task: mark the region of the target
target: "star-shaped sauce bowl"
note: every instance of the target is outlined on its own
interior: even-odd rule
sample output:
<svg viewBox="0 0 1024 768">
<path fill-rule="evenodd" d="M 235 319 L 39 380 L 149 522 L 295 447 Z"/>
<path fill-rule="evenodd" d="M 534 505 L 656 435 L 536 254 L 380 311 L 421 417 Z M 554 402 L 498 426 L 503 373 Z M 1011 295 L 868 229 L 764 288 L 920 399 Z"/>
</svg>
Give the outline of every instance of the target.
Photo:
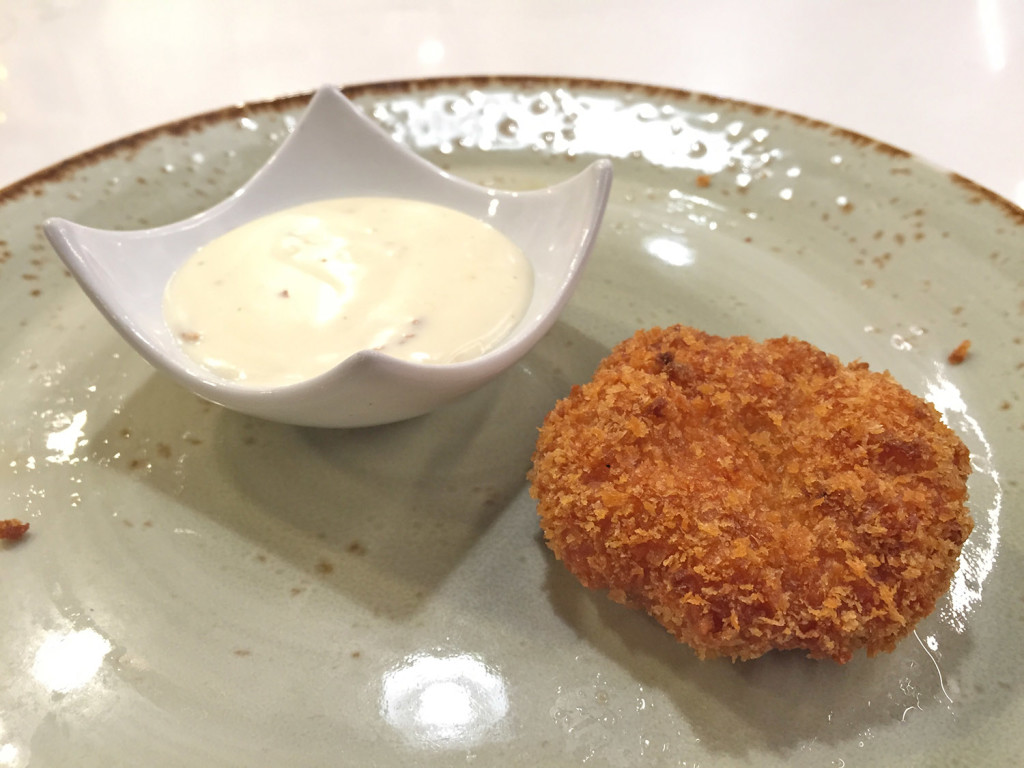
<svg viewBox="0 0 1024 768">
<path fill-rule="evenodd" d="M 274 155 L 247 183 L 218 205 L 183 221 L 151 229 L 130 231 L 99 230 L 57 218 L 45 222 L 45 234 L 70 271 L 107 319 L 147 361 L 199 396 L 233 410 L 276 421 L 319 427 L 356 427 L 388 423 L 424 414 L 484 384 L 517 362 L 550 329 L 575 288 L 595 240 L 611 187 L 611 163 L 604 159 L 593 162 L 579 174 L 553 186 L 524 192 L 502 191 L 478 186 L 444 172 L 386 134 L 332 85 L 317 90 L 304 116 Z M 493 226 L 521 249 L 533 269 L 533 293 L 524 317 L 501 343 L 481 356 L 463 362 L 435 365 L 404 361 L 373 350 L 360 351 L 320 375 L 286 386 L 262 387 L 222 378 L 190 357 L 164 319 L 163 301 L 166 285 L 180 266 L 199 248 L 223 234 L 257 218 L 304 203 L 340 197 L 397 197 L 426 201 L 463 212 Z"/>
</svg>

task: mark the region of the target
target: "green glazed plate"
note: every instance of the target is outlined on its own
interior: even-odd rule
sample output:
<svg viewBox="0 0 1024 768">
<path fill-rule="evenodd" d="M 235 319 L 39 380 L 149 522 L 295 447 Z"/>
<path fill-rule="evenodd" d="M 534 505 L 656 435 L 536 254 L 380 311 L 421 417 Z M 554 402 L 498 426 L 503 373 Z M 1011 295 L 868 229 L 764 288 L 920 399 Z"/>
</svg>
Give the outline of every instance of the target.
<svg viewBox="0 0 1024 768">
<path fill-rule="evenodd" d="M 24 539 L 0 547 L 0 766 L 500 765 L 739 766 L 1009 765 L 1024 751 L 1024 695 L 1019 650 L 1024 522 L 1019 513 L 1024 417 L 1024 212 L 982 188 L 882 143 L 792 114 L 696 94 L 625 84 L 536 78 L 466 78 L 351 87 L 346 91 L 388 130 L 455 174 L 501 188 L 531 188 L 564 178 L 596 155 L 614 159 L 616 178 L 605 222 L 581 286 L 555 328 L 523 362 L 486 388 L 426 417 L 381 428 L 346 431 L 303 429 L 247 418 L 200 401 L 147 367 L 105 323 L 44 242 L 39 224 L 52 215 L 104 227 L 139 228 L 170 222 L 207 208 L 244 182 L 296 123 L 307 94 L 225 109 L 135 135 L 61 163 L 0 192 L 0 345 L 0 473 L 4 513 L 32 525 Z M 582 588 L 545 549 L 525 481 L 537 427 L 555 401 L 588 376 L 611 346 L 638 328 L 677 322 L 720 334 L 800 336 L 846 360 L 863 359 L 934 403 L 972 451 L 971 506 L 976 524 L 949 595 L 892 654 L 838 665 L 787 652 L 744 663 L 701 661 L 648 618 Z M 966 361 L 952 366 L 946 357 L 964 339 L 973 343 Z"/>
</svg>

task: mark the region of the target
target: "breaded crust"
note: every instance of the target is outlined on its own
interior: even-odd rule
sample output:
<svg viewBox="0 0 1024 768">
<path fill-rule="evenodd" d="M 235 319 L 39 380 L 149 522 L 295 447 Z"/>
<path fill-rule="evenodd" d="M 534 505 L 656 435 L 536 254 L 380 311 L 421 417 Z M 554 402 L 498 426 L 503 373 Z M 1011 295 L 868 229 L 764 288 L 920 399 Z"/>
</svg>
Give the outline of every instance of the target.
<svg viewBox="0 0 1024 768">
<path fill-rule="evenodd" d="M 962 546 L 974 525 L 965 506 L 970 453 L 931 405 L 905 390 L 887 373 L 872 372 L 862 363 L 846 364 L 805 342 L 786 337 L 757 343 L 745 337 L 721 338 L 682 326 L 641 331 L 615 348 L 586 385 L 578 386 L 548 414 L 539 435 L 529 479 L 548 545 L 586 587 L 608 590 L 613 600 L 642 607 L 702 658 L 753 659 L 772 649 L 805 649 L 809 656 L 845 662 L 862 646 L 869 655 L 892 650 L 948 589 Z"/>
</svg>

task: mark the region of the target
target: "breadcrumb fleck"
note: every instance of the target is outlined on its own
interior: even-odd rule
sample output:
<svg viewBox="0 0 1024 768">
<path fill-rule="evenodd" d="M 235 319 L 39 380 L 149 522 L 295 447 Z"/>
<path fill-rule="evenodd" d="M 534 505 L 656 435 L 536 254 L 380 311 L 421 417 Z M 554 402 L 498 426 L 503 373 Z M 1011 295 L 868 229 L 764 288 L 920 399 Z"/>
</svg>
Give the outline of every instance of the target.
<svg viewBox="0 0 1024 768">
<path fill-rule="evenodd" d="M 17 519 L 12 518 L 10 519 L 0 519 L 0 540 L 18 541 L 26 534 L 31 524 L 24 523 Z"/>
<path fill-rule="evenodd" d="M 949 364 L 958 365 L 964 362 L 968 354 L 971 344 L 970 340 L 964 340 L 952 351 L 948 357 Z"/>
<path fill-rule="evenodd" d="M 903 389 L 888 373 L 871 372 L 862 361 L 847 365 L 805 342 L 786 337 L 757 343 L 745 337 L 721 338 L 682 326 L 641 331 L 615 348 L 586 385 L 578 386 L 549 413 L 539 433 L 530 479 L 547 544 L 586 587 L 606 590 L 615 601 L 642 607 L 701 658 L 753 659 L 773 649 L 803 649 L 812 657 L 847 662 L 860 647 L 870 655 L 892 650 L 947 590 L 962 546 L 974 526 L 966 508 L 969 452 L 931 405 Z"/>
</svg>

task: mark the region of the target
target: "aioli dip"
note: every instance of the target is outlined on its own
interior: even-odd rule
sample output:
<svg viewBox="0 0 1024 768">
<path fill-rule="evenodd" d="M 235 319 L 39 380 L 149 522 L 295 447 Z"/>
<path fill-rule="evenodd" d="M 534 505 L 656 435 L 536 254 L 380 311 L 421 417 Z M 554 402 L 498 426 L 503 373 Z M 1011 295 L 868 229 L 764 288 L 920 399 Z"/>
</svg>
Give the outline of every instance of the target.
<svg viewBox="0 0 1024 768">
<path fill-rule="evenodd" d="M 452 209 L 417 201 L 386 198 L 344 198 L 307 204 L 256 219 L 210 242 L 187 260 L 169 282 L 164 299 L 164 319 L 190 356 L 223 378 L 262 387 L 295 383 L 325 372 L 356 352 L 371 349 L 410 361 L 431 364 L 453 363 L 482 355 L 506 337 L 525 313 L 534 287 L 531 266 L 518 247 L 487 223 Z"/>
</svg>

